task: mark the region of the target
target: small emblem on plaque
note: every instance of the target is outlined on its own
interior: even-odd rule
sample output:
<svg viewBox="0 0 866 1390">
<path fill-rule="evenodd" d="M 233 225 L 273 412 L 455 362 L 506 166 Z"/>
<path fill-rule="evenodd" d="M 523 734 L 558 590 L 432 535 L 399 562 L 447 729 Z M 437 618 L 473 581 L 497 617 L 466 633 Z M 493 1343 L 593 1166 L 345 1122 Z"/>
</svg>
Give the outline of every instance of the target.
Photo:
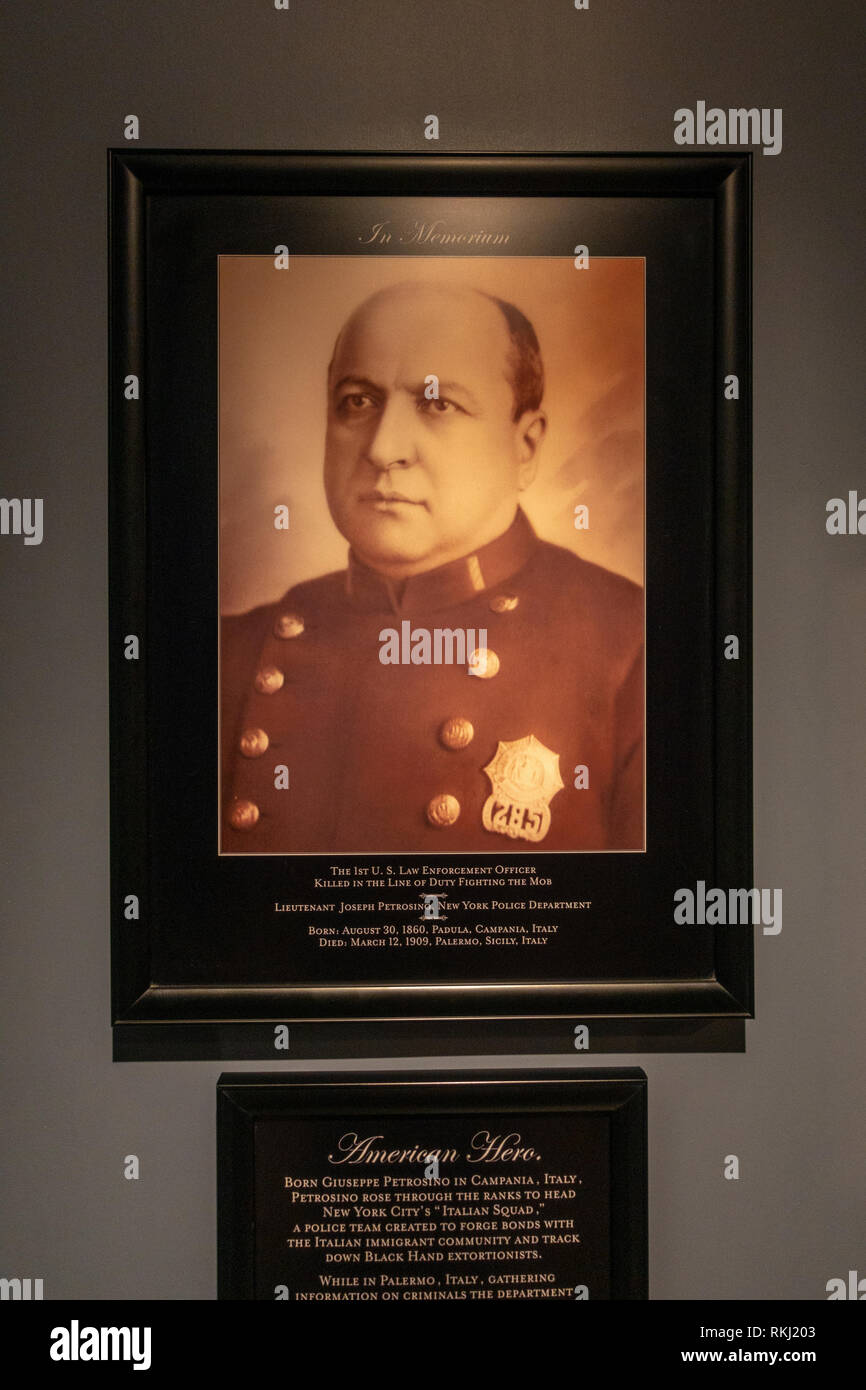
<svg viewBox="0 0 866 1390">
<path fill-rule="evenodd" d="M 539 843 L 546 835 L 551 823 L 550 800 L 564 786 L 559 769 L 559 754 L 550 750 L 531 734 L 523 738 L 510 742 L 499 741 L 496 754 L 483 770 L 491 781 L 492 790 L 483 807 L 482 822 L 487 831 Z"/>
</svg>

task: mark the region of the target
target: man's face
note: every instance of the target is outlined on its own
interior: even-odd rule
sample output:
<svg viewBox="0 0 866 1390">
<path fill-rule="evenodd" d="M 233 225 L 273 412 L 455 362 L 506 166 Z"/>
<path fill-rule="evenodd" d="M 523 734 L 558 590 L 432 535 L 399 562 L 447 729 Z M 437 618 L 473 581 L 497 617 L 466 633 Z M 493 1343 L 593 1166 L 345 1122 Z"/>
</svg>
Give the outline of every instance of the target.
<svg viewBox="0 0 866 1390">
<path fill-rule="evenodd" d="M 361 560 L 392 577 L 407 577 L 463 556 L 505 531 L 515 516 L 518 494 L 534 472 L 533 456 L 545 424 L 512 418 L 515 404 L 508 372 L 509 334 L 499 307 L 474 292 L 411 287 L 395 290 L 362 307 L 341 333 L 330 375 L 324 483 L 333 520 Z M 433 375 L 438 379 L 438 399 L 425 396 L 425 380 Z"/>
</svg>

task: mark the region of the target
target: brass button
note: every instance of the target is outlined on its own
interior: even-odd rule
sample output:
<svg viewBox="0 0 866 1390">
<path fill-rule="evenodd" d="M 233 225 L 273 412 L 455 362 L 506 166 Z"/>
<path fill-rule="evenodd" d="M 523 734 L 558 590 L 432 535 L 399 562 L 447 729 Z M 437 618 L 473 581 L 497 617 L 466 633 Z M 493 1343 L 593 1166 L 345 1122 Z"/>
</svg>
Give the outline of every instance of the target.
<svg viewBox="0 0 866 1390">
<path fill-rule="evenodd" d="M 444 721 L 439 730 L 439 737 L 442 744 L 447 748 L 453 750 L 460 750 L 468 746 L 474 736 L 474 729 L 472 723 L 464 717 L 455 716 Z"/>
<path fill-rule="evenodd" d="M 244 731 L 239 742 L 240 753 L 247 758 L 258 758 L 266 752 L 269 746 L 269 739 L 267 733 L 259 728 L 252 728 Z"/>
<path fill-rule="evenodd" d="M 426 808 L 426 815 L 430 824 L 436 828 L 442 828 L 454 825 L 460 814 L 460 803 L 455 797 L 449 794 L 440 794 L 431 799 Z"/>
<path fill-rule="evenodd" d="M 280 690 L 284 683 L 285 677 L 283 672 L 275 666 L 267 666 L 258 671 L 255 678 L 255 688 L 260 693 L 270 695 Z"/>
<path fill-rule="evenodd" d="M 489 679 L 496 676 L 500 668 L 500 660 L 494 650 L 487 648 L 477 648 L 472 653 L 469 659 L 468 668 L 469 674 L 485 679 Z"/>
<path fill-rule="evenodd" d="M 517 596 L 506 594 L 498 594 L 491 599 L 489 605 L 490 609 L 495 613 L 500 614 L 512 611 L 518 606 L 519 600 Z"/>
<path fill-rule="evenodd" d="M 256 804 L 247 800 L 238 800 L 233 805 L 229 814 L 229 822 L 235 830 L 243 831 L 252 829 L 259 820 L 260 812 Z"/>
<path fill-rule="evenodd" d="M 274 633 L 278 638 L 285 639 L 295 638 L 304 632 L 304 620 L 299 616 L 292 613 L 279 615 L 274 626 Z"/>
</svg>

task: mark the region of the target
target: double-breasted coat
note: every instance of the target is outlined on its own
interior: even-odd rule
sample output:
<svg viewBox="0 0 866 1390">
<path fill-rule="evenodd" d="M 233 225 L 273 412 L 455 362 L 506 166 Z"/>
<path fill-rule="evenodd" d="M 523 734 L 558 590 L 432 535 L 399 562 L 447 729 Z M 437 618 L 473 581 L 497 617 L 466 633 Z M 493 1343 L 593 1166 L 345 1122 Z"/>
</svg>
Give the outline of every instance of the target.
<svg viewBox="0 0 866 1390">
<path fill-rule="evenodd" d="M 221 641 L 222 851 L 235 854 L 505 852 L 639 850 L 644 846 L 644 741 L 643 590 L 630 581 L 538 537 L 522 511 L 505 534 L 467 557 L 395 584 L 350 555 L 348 569 L 291 587 L 279 601 L 223 620 Z"/>
</svg>

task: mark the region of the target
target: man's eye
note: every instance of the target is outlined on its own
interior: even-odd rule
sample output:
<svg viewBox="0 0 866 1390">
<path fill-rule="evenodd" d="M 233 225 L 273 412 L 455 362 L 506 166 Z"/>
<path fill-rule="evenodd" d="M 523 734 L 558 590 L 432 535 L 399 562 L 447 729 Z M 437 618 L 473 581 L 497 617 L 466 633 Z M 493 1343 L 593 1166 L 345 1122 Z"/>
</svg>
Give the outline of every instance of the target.
<svg viewBox="0 0 866 1390">
<path fill-rule="evenodd" d="M 338 410 L 346 414 L 358 413 L 374 405 L 373 397 L 366 393 L 349 393 L 339 399 Z"/>
<path fill-rule="evenodd" d="M 455 403 L 446 398 L 438 398 L 428 399 L 425 397 L 420 400 L 419 404 L 421 409 L 429 413 L 435 413 L 441 415 L 453 413 L 459 410 Z"/>
</svg>

